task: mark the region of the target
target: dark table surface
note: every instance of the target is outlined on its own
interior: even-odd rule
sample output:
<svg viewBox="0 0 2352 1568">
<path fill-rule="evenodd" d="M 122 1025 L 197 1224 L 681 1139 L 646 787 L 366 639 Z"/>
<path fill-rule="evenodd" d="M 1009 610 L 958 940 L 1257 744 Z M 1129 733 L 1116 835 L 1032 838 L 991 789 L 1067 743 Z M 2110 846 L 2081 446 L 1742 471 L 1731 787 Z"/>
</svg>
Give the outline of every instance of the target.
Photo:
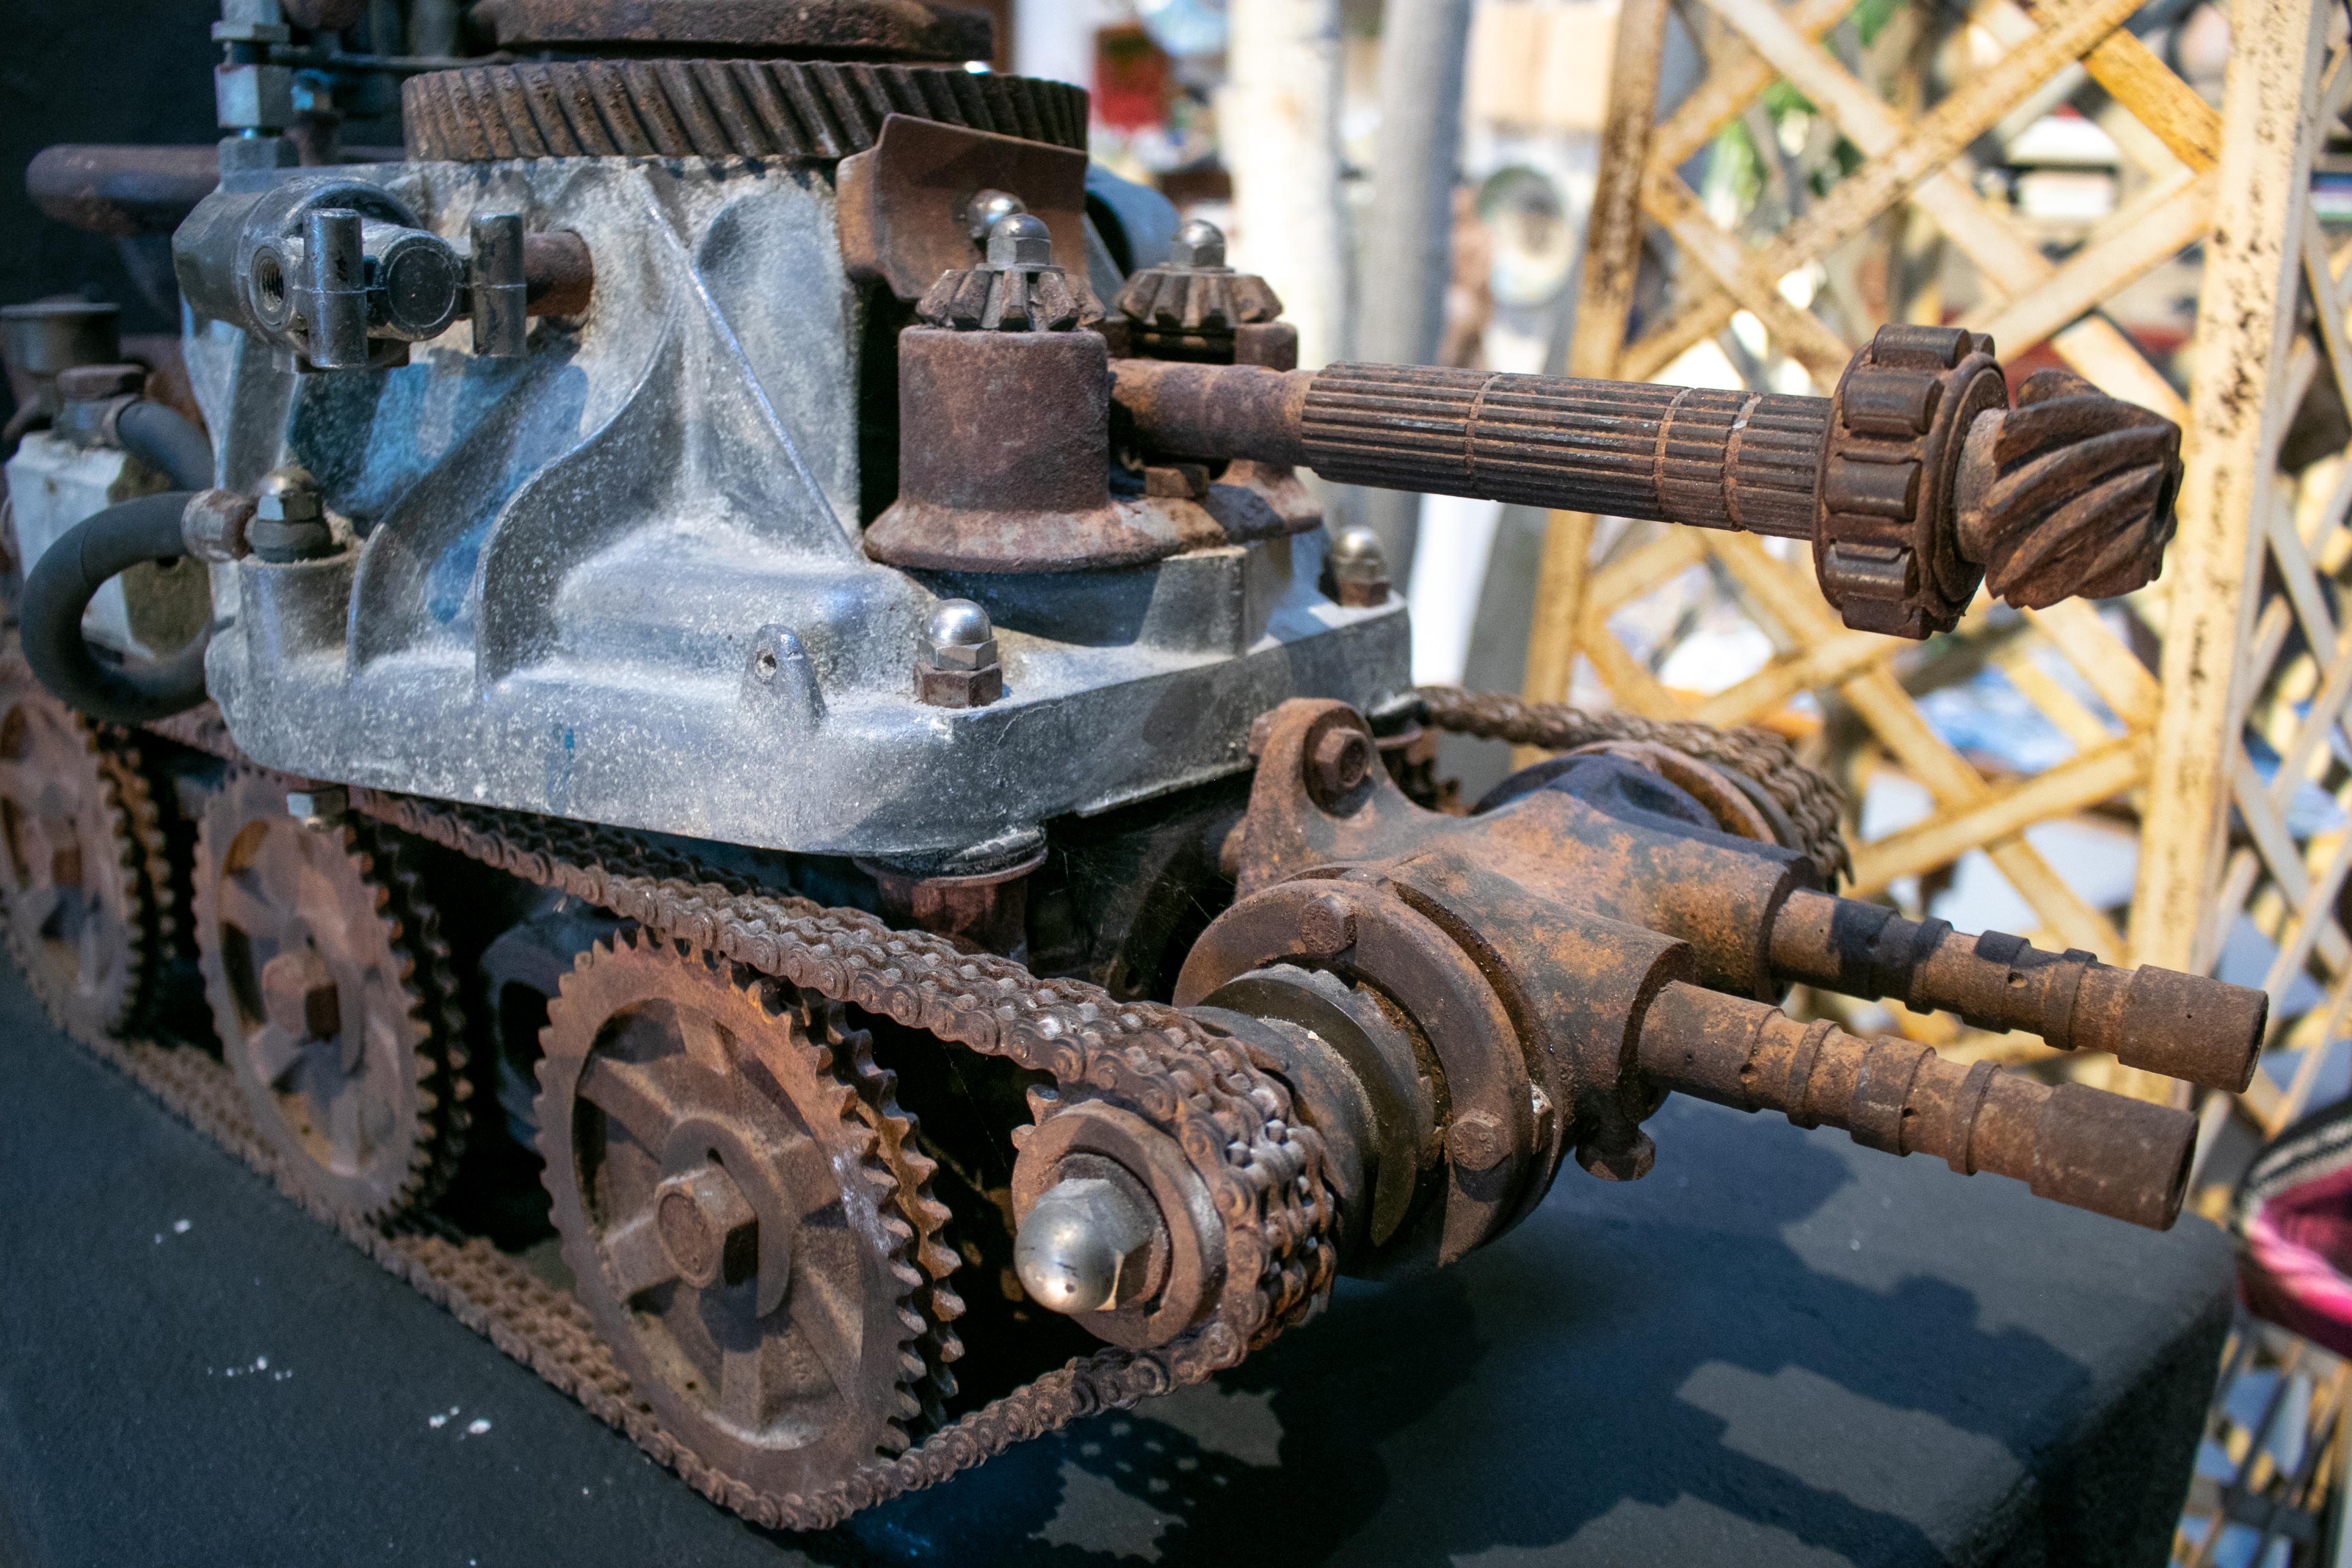
<svg viewBox="0 0 2352 1568">
<path fill-rule="evenodd" d="M 1026 1445 L 943 1488 L 880 1507 L 821 1537 L 766 1535 L 708 1504 L 582 1410 L 360 1256 L 47 1026 L 12 973 L 0 965 L 0 1563 L 726 1564 L 782 1563 L 1343 1562 L 1390 1564 L 2159 1563 L 2226 1319 L 2227 1248 L 2202 1221 L 2161 1237 L 2032 1200 L 2018 1184 L 1867 1152 L 1835 1135 L 1677 1100 L 1652 1123 L 1661 1155 L 1649 1180 L 1615 1187 L 1569 1171 L 1527 1226 L 1447 1274 L 1394 1286 L 1343 1284 L 1327 1315 L 1214 1383 Z"/>
</svg>

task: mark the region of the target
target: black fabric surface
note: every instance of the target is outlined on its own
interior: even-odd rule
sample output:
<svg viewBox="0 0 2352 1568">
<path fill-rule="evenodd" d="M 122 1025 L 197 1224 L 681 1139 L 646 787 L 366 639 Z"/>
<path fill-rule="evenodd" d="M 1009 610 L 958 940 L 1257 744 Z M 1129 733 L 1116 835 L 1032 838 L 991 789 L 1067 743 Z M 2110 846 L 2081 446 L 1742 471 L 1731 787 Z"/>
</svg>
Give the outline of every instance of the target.
<svg viewBox="0 0 2352 1568">
<path fill-rule="evenodd" d="M 1838 1135 L 1676 1101 L 1652 1122 L 1661 1156 L 1650 1179 L 1619 1188 L 1569 1171 L 1529 1224 L 1453 1272 L 1397 1286 L 1344 1284 L 1328 1314 L 1215 1383 L 1024 1446 L 943 1488 L 883 1507 L 821 1538 L 768 1536 L 710 1506 L 574 1405 L 363 1258 L 47 1026 L 12 973 L 0 971 L 0 1068 L 7 1111 L 0 1169 L 0 1563 L 634 1564 L 1113 1563 L 1631 1564 L 2157 1563 L 2162 1560 L 2227 1313 L 2228 1258 L 2218 1232 L 2193 1219 L 2161 1237 L 2032 1200 L 2017 1184 L 1865 1152 Z"/>
</svg>

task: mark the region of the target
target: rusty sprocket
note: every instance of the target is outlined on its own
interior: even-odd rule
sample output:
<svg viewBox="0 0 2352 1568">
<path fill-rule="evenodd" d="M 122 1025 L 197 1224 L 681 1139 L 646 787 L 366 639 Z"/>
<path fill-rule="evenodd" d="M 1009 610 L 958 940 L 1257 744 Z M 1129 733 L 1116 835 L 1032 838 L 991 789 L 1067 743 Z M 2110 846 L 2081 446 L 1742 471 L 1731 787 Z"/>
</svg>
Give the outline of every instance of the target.
<svg viewBox="0 0 2352 1568">
<path fill-rule="evenodd" d="M 929 1283 L 912 1261 L 917 1243 L 853 1070 L 867 1045 L 838 1004 L 667 940 L 631 931 L 600 942 L 580 960 L 549 1010 L 537 1115 L 547 1184 L 574 1287 L 639 1397 L 692 1449 L 732 1477 L 772 1492 L 814 1494 L 908 1448 L 919 1433 L 934 1370 L 923 1354 L 931 1324 L 915 1300 Z"/>
</svg>

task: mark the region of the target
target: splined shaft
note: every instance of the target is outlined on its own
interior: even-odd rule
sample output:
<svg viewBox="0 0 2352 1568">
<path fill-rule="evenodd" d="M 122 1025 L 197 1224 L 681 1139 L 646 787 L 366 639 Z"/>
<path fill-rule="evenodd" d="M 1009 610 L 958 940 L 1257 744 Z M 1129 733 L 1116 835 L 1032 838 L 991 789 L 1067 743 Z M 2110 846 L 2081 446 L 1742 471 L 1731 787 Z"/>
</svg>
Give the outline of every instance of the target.
<svg viewBox="0 0 2352 1568">
<path fill-rule="evenodd" d="M 2129 1066 L 2234 1092 L 2247 1087 L 2263 1040 L 2268 1005 L 2264 992 L 2150 966 L 2126 970 L 2105 965 L 2086 951 L 2052 953 L 2006 933 L 1958 934 L 1942 920 L 1911 922 L 1882 906 L 1801 890 L 1781 905 L 1770 932 L 1769 961 L 1776 977 L 1869 1000 L 1891 995 L 1915 1010 L 1948 1009 L 1975 1026 L 1999 1031 L 2019 1027 L 2039 1035 L 2053 1047 L 2109 1052 Z"/>
<path fill-rule="evenodd" d="M 1637 1053 L 1642 1072 L 1653 1084 L 1745 1110 L 1777 1110 L 1800 1126 L 1829 1125 L 1848 1130 L 1856 1142 L 1896 1155 L 1920 1152 L 1942 1157 L 1958 1173 L 1991 1172 L 2026 1182 L 2037 1195 L 2158 1230 L 2168 1228 L 2179 1214 L 2194 1146 L 2196 1120 L 2185 1112 L 2074 1084 L 2046 1085 L 1981 1062 L 1967 1067 L 1943 1060 L 1930 1047 L 1900 1039 L 1856 1037 L 1824 1021 L 1803 1023 L 1769 1005 L 1671 981 L 1643 1015 Z"/>
</svg>

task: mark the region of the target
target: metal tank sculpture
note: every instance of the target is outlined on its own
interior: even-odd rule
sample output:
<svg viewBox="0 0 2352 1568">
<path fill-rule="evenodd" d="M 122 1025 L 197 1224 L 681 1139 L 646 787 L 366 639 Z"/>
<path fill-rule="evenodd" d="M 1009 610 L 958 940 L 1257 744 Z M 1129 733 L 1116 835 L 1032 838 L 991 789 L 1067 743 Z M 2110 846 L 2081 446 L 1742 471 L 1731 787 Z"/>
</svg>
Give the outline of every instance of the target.
<svg viewBox="0 0 2352 1568">
<path fill-rule="evenodd" d="M 337 1226 L 726 1505 L 768 1525 L 821 1527 L 1085 1415 L 1210 1376 L 1313 1315 L 1339 1272 L 1388 1277 L 1451 1264 L 1525 1217 L 1565 1165 L 1630 1181 L 1653 1162 L 1643 1121 L 1675 1090 L 2022 1181 L 2043 1196 L 2160 1229 L 2179 1212 L 2195 1129 L 2186 1113 L 1797 1020 L 1775 1005 L 1792 984 L 1946 1010 L 2212 1087 L 2242 1087 L 2264 1032 L 2260 992 L 1918 922 L 1841 897 L 1837 793 L 1777 740 L 1411 686 L 1404 611 L 1368 533 L 1330 538 L 1300 475 L 1810 540 L 1822 593 L 1853 627 L 1918 638 L 1952 626 L 1980 584 L 2021 606 L 2130 590 L 2158 572 L 2179 472 L 2177 428 L 2056 372 L 2009 390 L 1988 340 L 1955 329 L 1885 328 L 1824 399 L 1355 363 L 1303 372 L 1271 289 L 1227 266 L 1220 236 L 1088 174 L 1081 91 L 961 66 L 988 50 L 985 20 L 910 0 L 488 0 L 499 56 L 406 79 L 403 157 L 308 163 L 284 130 L 295 25 L 343 26 L 335 0 L 229 0 L 217 164 L 148 149 L 55 148 L 30 174 L 50 212 L 110 233 L 170 227 L 198 430 L 154 397 L 86 306 L 12 311 L 14 353 L 42 390 L 9 462 L 22 645 L 0 718 L 0 875 L 14 955 L 54 1014 Z M 418 1217 L 507 1138 L 537 1150 L 572 1292 Z M 1554 751 L 1465 809 L 1431 782 L 1436 730 Z M 221 1056 L 142 1045 L 192 947 Z"/>
</svg>

